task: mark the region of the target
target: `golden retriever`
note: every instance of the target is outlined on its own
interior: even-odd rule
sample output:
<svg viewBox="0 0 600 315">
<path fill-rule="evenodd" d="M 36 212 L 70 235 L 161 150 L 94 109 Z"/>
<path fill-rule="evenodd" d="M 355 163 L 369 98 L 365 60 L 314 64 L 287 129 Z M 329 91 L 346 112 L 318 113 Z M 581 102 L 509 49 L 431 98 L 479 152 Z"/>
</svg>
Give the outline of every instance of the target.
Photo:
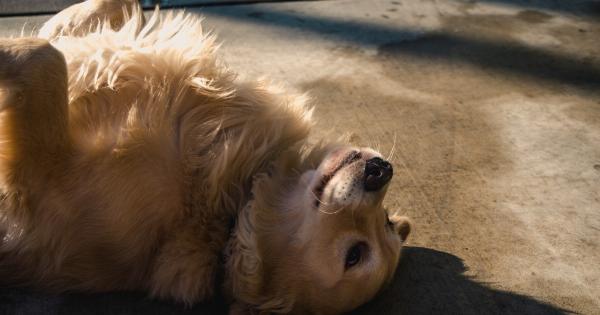
<svg viewBox="0 0 600 315">
<path fill-rule="evenodd" d="M 6 284 L 34 286 L 55 291 L 76 290 L 97 292 L 116 290 L 147 290 L 151 295 L 191 304 L 212 298 L 218 289 L 231 300 L 230 313 L 291 313 L 336 314 L 351 310 L 371 299 L 391 279 L 399 259 L 401 247 L 411 229 L 407 217 L 388 216 L 382 204 L 393 170 L 377 151 L 334 142 L 309 143 L 307 138 L 311 125 L 311 110 L 304 97 L 290 94 L 268 82 L 241 80 L 215 57 L 214 38 L 204 34 L 198 18 L 184 14 L 161 16 L 157 10 L 147 22 L 135 0 L 89 0 L 62 11 L 44 24 L 37 38 L 0 39 L 0 182 L 2 193 L 0 209 L 0 280 Z"/>
</svg>

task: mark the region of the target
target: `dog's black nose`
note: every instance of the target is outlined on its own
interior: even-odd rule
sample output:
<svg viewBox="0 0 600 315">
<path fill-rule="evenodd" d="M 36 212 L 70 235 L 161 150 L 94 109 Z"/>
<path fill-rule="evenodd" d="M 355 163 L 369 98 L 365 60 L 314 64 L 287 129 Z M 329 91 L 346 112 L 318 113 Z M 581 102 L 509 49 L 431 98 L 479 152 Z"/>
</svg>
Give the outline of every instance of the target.
<svg viewBox="0 0 600 315">
<path fill-rule="evenodd" d="M 393 169 L 392 165 L 388 162 L 378 157 L 376 157 L 371 159 L 367 160 L 365 168 L 365 178 L 364 187 L 366 191 L 378 191 L 389 182 L 393 175 Z"/>
</svg>

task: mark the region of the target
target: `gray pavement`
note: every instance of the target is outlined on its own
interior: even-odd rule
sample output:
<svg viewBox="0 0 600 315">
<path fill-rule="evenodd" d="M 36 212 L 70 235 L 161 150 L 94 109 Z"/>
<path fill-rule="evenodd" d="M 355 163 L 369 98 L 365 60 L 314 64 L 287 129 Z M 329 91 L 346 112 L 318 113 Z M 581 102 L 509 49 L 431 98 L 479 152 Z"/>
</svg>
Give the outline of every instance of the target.
<svg viewBox="0 0 600 315">
<path fill-rule="evenodd" d="M 377 147 L 385 153 L 392 152 L 396 173 L 387 200 L 387 206 L 411 217 L 416 225 L 392 285 L 373 302 L 361 308 L 355 314 L 474 314 L 497 313 L 540 314 L 571 312 L 600 315 L 600 5 L 598 1 L 437 0 L 411 1 L 407 0 L 375 1 L 342 0 L 226 6 L 187 10 L 206 17 L 205 26 L 220 36 L 224 60 L 245 77 L 265 76 L 287 83 L 292 90 L 307 91 L 315 98 L 317 123 L 315 138 L 349 132 L 357 143 Z M 199 306 L 191 310 L 129 294 L 47 296 L 26 291 L 1 290 L 0 313 L 177 313 L 181 312 L 220 313 L 222 304 Z M 24 34 L 48 17 L 0 18 L 0 36 L 20 34 L 25 23 Z"/>
</svg>

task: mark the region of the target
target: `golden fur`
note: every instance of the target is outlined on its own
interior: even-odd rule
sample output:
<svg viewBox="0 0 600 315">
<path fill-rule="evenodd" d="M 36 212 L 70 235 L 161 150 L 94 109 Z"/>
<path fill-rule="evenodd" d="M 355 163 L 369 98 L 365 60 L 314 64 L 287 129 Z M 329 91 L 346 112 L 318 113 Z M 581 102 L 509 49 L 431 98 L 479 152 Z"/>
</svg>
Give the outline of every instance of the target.
<svg viewBox="0 0 600 315">
<path fill-rule="evenodd" d="M 211 298 L 220 287 L 232 301 L 231 313 L 261 312 L 333 314 L 349 310 L 369 300 L 392 276 L 410 227 L 407 218 L 392 216 L 392 228 L 386 228 L 386 215 L 381 205 L 386 190 L 370 193 L 354 192 L 350 203 L 340 204 L 326 188 L 321 206 L 313 207 L 312 187 L 342 153 L 357 149 L 365 156 L 379 156 L 377 152 L 336 144 L 308 145 L 307 138 L 311 125 L 311 111 L 304 97 L 290 94 L 266 81 L 242 82 L 215 57 L 214 37 L 204 34 L 198 18 L 184 14 L 160 16 L 157 10 L 146 23 L 135 1 L 90 0 L 64 10 L 45 24 L 37 38 L 0 39 L 0 184 L 3 196 L 0 211 L 0 281 L 9 284 L 27 284 L 57 291 L 147 290 L 154 296 L 192 303 Z M 369 260 L 352 270 L 343 269 L 345 248 L 357 238 L 370 246 Z M 349 181 L 366 165 L 361 159 L 354 168 L 346 167 L 332 181 Z M 225 284 L 215 283 L 222 272 Z"/>
</svg>

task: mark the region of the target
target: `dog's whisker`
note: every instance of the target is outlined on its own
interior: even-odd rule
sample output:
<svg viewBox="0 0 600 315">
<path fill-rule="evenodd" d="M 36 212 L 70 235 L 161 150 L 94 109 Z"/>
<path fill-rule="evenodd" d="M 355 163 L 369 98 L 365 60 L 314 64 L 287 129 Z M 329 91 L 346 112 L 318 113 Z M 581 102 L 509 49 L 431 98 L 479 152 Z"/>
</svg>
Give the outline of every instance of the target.
<svg viewBox="0 0 600 315">
<path fill-rule="evenodd" d="M 319 208 L 318 211 L 325 214 L 330 215 L 336 214 L 340 212 L 344 209 L 344 207 L 340 207 L 340 208 L 331 212 L 323 210 Z"/>
<path fill-rule="evenodd" d="M 389 154 L 387 158 L 388 161 L 391 162 L 393 161 L 393 159 L 395 151 L 397 136 L 398 135 L 394 132 L 393 144 Z"/>
<path fill-rule="evenodd" d="M 381 146 L 379 141 L 378 140 L 374 140 L 376 141 L 375 144 L 376 151 L 380 152 L 381 150 Z"/>
<path fill-rule="evenodd" d="M 315 191 L 311 190 L 310 191 L 313 196 L 319 203 L 324 205 L 326 206 L 330 205 L 330 204 L 323 201 L 318 197 L 317 196 L 314 192 Z"/>
</svg>

